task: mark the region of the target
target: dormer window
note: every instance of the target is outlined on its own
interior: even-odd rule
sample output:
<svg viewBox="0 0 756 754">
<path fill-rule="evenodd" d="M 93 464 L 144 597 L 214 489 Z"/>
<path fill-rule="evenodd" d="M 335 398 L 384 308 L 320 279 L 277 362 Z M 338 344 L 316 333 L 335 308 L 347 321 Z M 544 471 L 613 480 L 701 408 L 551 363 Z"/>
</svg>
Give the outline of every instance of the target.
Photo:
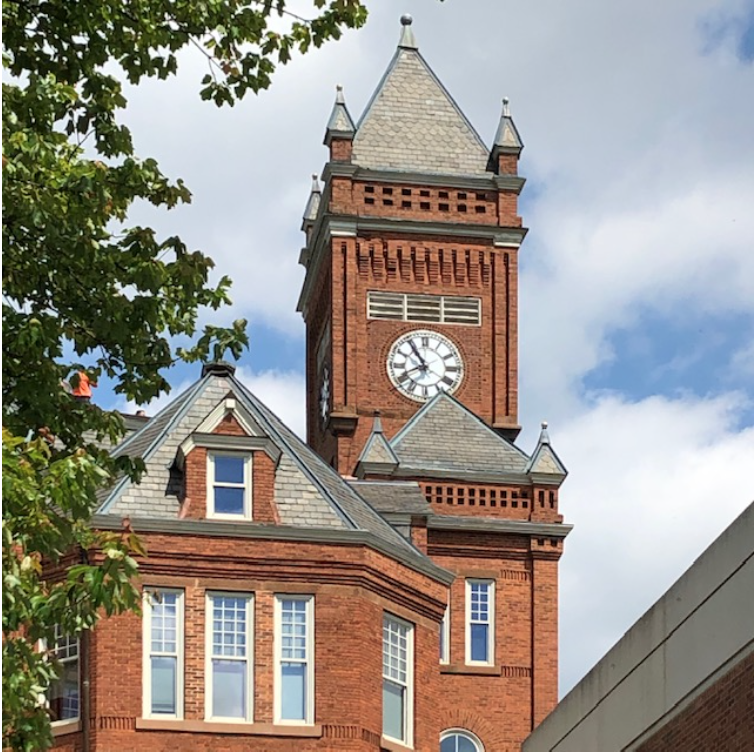
<svg viewBox="0 0 756 754">
<path fill-rule="evenodd" d="M 252 475 L 251 471 L 252 459 L 249 453 L 221 451 L 208 451 L 208 491 L 207 512 L 208 518 L 241 519 L 251 519 L 251 497 Z"/>
</svg>

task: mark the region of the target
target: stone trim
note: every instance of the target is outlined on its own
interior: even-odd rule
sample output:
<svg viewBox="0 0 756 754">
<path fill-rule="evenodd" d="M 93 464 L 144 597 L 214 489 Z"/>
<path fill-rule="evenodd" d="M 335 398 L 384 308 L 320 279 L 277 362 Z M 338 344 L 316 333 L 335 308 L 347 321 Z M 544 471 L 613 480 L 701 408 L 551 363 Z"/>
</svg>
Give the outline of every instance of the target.
<svg viewBox="0 0 756 754">
<path fill-rule="evenodd" d="M 326 544 L 341 544 L 364 545 L 392 558 L 420 573 L 448 586 L 454 581 L 455 575 L 446 569 L 436 565 L 418 551 L 416 558 L 406 551 L 401 551 L 370 532 L 362 530 L 303 528 L 247 522 L 224 522 L 199 519 L 163 519 L 131 518 L 131 524 L 136 532 L 236 538 L 289 541 L 302 541 Z M 93 516 L 92 525 L 95 529 L 118 530 L 123 529 L 123 516 L 101 515 Z"/>
<path fill-rule="evenodd" d="M 136 718 L 135 725 L 136 730 L 166 731 L 200 733 L 215 733 L 245 735 L 253 735 L 279 737 L 321 738 L 323 734 L 323 726 L 319 724 L 311 725 L 276 725 L 264 723 L 226 723 L 198 720 L 173 720 L 142 718 Z"/>
<path fill-rule="evenodd" d="M 410 477 L 424 479 L 442 479 L 466 481 L 481 483 L 505 484 L 518 485 L 529 485 L 531 481 L 527 474 L 516 472 L 485 472 L 475 471 L 422 468 L 401 465 L 395 473 L 395 477 Z"/>
<path fill-rule="evenodd" d="M 246 437 L 235 435 L 222 435 L 210 433 L 201 433 L 197 432 L 189 436 L 179 447 L 179 463 L 183 466 L 183 459 L 196 447 L 225 450 L 251 451 L 259 450 L 265 452 L 276 465 L 280 459 L 282 452 L 270 438 L 250 436 Z"/>
<path fill-rule="evenodd" d="M 53 737 L 57 737 L 77 733 L 82 731 L 82 723 L 81 719 L 75 719 L 77 720 L 62 722 L 55 722 L 51 723 L 51 732 Z"/>
<path fill-rule="evenodd" d="M 502 676 L 502 665 L 484 666 L 476 666 L 460 664 L 449 664 L 447 665 L 440 665 L 440 674 L 460 675 L 489 676 Z"/>
<path fill-rule="evenodd" d="M 381 735 L 380 742 L 380 747 L 382 751 L 399 752 L 414 752 L 415 749 L 401 744 L 391 739 Z"/>
<path fill-rule="evenodd" d="M 479 531 L 491 531 L 497 533 L 507 533 L 560 538 L 565 538 L 574 526 L 570 524 L 554 524 L 512 520 L 511 521 L 495 519 L 431 514 L 428 518 L 428 529 Z"/>
</svg>

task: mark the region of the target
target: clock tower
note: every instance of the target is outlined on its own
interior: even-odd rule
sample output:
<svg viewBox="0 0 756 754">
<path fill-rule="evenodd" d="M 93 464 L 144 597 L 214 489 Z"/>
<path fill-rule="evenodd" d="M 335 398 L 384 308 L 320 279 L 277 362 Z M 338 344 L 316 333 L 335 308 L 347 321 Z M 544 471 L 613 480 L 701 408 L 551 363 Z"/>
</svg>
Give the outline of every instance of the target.
<svg viewBox="0 0 756 754">
<path fill-rule="evenodd" d="M 343 474 L 353 474 L 378 410 L 388 436 L 398 432 L 418 409 L 442 390 L 452 394 L 502 436 L 513 441 L 519 431 L 517 400 L 517 284 L 518 250 L 526 233 L 516 206 L 525 180 L 516 174 L 522 143 L 505 101 L 493 144 L 483 141 L 418 50 L 409 17 L 403 17 L 399 47 L 357 125 L 351 117 L 340 86 L 324 139 L 331 155 L 323 171 L 322 189 L 316 176 L 302 226 L 307 238 L 300 260 L 307 272 L 298 305 L 307 327 L 307 421 L 309 445 Z"/>
<path fill-rule="evenodd" d="M 440 650 L 435 689 L 445 728 L 438 733 L 441 751 L 518 751 L 524 739 L 557 702 L 558 564 L 570 526 L 563 523 L 557 494 L 567 472 L 554 450 L 545 422 L 531 454 L 513 444 L 518 434 L 518 253 L 526 233 L 517 209 L 524 182 L 517 170 L 523 145 L 505 99 L 492 143 L 484 142 L 419 52 L 409 17 L 403 17 L 399 46 L 360 120 L 355 124 L 339 87 L 324 139 L 330 153 L 320 183 L 316 175 L 302 226 L 307 239 L 299 260 L 307 270 L 298 306 L 306 322 L 307 425 L 309 446 L 348 479 L 351 486 L 434 563 L 455 574 L 440 635 Z"/>
</svg>

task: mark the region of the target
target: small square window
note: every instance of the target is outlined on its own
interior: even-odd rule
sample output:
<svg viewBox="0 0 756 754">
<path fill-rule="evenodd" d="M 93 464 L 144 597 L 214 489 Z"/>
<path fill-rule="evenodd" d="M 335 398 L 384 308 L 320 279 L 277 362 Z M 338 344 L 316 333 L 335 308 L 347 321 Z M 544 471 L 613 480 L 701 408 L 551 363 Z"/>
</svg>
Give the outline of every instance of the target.
<svg viewBox="0 0 756 754">
<path fill-rule="evenodd" d="M 236 518 L 251 519 L 251 455 L 242 453 L 231 453 L 209 452 L 207 477 L 208 481 L 208 517 L 225 518 Z"/>
</svg>

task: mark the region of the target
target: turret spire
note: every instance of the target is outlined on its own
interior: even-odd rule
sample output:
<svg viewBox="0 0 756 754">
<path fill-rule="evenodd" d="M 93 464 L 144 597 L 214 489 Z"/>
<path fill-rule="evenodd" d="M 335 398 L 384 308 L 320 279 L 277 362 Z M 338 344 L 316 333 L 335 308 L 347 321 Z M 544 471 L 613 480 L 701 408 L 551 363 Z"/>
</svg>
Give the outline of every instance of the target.
<svg viewBox="0 0 756 754">
<path fill-rule="evenodd" d="M 350 114 L 346 106 L 342 86 L 337 84 L 335 102 L 328 123 L 324 143 L 330 147 L 332 139 L 342 139 L 351 140 L 355 132 L 355 126 Z"/>
<path fill-rule="evenodd" d="M 400 21 L 402 26 L 400 41 L 398 46 L 401 48 L 418 50 L 418 46 L 413 32 L 411 27 L 413 20 L 412 15 L 406 14 L 401 17 Z"/>
<path fill-rule="evenodd" d="M 494 139 L 493 148 L 494 158 L 501 154 L 514 154 L 519 155 L 524 146 L 517 129 L 511 116 L 509 98 L 504 97 L 502 101 L 502 111 L 498 128 Z"/>
<path fill-rule="evenodd" d="M 317 174 L 312 174 L 312 183 L 311 192 L 307 202 L 303 217 L 303 222 L 302 229 L 304 230 L 315 221 L 320 204 L 322 193 Z"/>
</svg>

